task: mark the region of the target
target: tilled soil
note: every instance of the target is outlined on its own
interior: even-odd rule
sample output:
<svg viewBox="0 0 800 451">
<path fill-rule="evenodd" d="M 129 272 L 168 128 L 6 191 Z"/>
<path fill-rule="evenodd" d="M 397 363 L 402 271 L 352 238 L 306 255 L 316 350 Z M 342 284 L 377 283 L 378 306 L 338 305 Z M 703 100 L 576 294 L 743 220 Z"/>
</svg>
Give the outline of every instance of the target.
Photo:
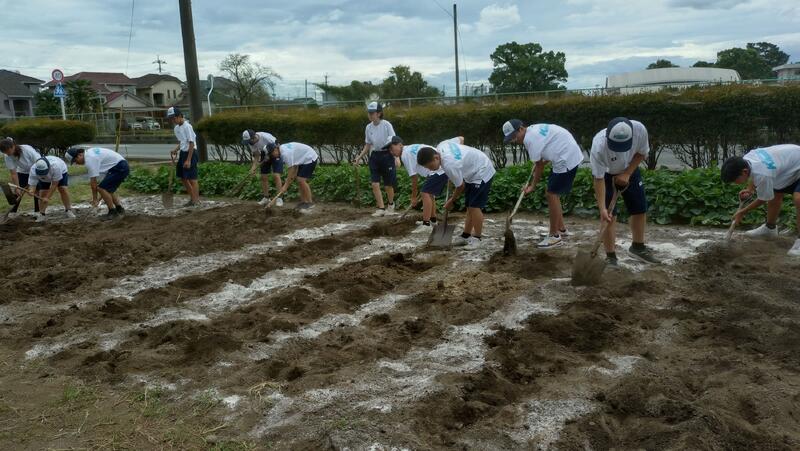
<svg viewBox="0 0 800 451">
<path fill-rule="evenodd" d="M 191 449 L 800 449 L 800 306 L 800 263 L 785 256 L 789 240 L 722 242 L 722 231 L 654 227 L 649 236 L 668 264 L 650 267 L 634 261 L 622 250 L 627 234 L 620 229 L 621 270 L 607 270 L 600 285 L 573 287 L 568 280 L 577 246 L 592 240 L 596 224 L 573 220 L 568 245 L 545 252 L 532 247 L 542 225 L 535 216 L 514 220 L 519 252 L 515 257 L 502 256 L 503 218 L 489 218 L 482 249 L 429 250 L 413 222 L 370 218 L 367 212 L 340 205 L 318 206 L 309 216 L 279 209 L 269 216 L 253 204 L 236 204 L 167 216 L 143 202 L 124 219 L 106 224 L 92 219 L 40 227 L 24 220 L 0 227 L 3 279 L 0 284 L 0 441 L 2 449 L 82 448 Z"/>
</svg>

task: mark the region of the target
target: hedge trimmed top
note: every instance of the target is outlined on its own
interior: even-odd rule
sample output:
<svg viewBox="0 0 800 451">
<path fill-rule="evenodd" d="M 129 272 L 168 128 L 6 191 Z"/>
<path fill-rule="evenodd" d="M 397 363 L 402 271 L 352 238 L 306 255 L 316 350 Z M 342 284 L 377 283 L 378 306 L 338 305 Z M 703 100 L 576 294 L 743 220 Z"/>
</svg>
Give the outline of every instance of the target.
<svg viewBox="0 0 800 451">
<path fill-rule="evenodd" d="M 748 148 L 773 142 L 787 142 L 800 138 L 800 85 L 759 87 L 735 85 L 710 88 L 619 96 L 570 96 L 565 93 L 554 93 L 550 96 L 491 102 L 485 98 L 465 99 L 462 104 L 412 107 L 389 106 L 384 113 L 406 142 L 438 142 L 456 133 L 465 136 L 466 141 L 475 146 L 502 146 L 501 126 L 507 120 L 515 117 L 531 123 L 555 123 L 570 130 L 584 149 L 589 147 L 593 136 L 613 117 L 624 116 L 641 121 L 646 125 L 655 147 L 661 144 L 738 145 Z M 267 130 L 283 141 L 298 141 L 313 145 L 359 145 L 363 140 L 363 128 L 368 119 L 362 109 L 322 109 L 311 110 L 236 112 L 218 114 L 201 120 L 196 127 L 211 143 L 224 146 L 237 144 L 243 129 Z"/>
<path fill-rule="evenodd" d="M 48 153 L 51 149 L 57 154 L 62 156 L 68 147 L 81 143 L 90 142 L 94 139 L 96 132 L 94 125 L 85 122 L 70 120 L 40 119 L 24 119 L 5 124 L 0 130 L 0 134 L 11 137 L 20 144 L 27 144 L 35 147 L 44 153 Z"/>
</svg>

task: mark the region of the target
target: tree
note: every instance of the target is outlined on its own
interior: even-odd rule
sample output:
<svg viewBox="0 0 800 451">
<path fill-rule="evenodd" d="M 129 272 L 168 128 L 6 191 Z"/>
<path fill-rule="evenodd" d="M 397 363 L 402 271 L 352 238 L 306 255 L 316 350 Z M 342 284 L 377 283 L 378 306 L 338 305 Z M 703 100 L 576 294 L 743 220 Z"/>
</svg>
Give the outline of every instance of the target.
<svg viewBox="0 0 800 451">
<path fill-rule="evenodd" d="M 419 71 L 412 72 L 409 66 L 401 65 L 390 68 L 390 76 L 381 83 L 381 97 L 391 99 L 417 97 L 437 97 L 442 95 L 441 91 L 435 87 L 429 86 Z"/>
<path fill-rule="evenodd" d="M 65 83 L 66 96 L 66 108 L 73 114 L 82 114 L 95 112 L 99 107 L 101 101 L 97 92 L 92 88 L 90 80 L 77 79 Z"/>
<path fill-rule="evenodd" d="M 276 81 L 282 78 L 270 68 L 250 61 L 250 56 L 236 53 L 228 55 L 218 66 L 234 84 L 230 89 L 230 95 L 238 105 L 249 105 L 259 103 L 265 103 L 269 98 L 269 91 L 274 89 Z"/>
<path fill-rule="evenodd" d="M 34 101 L 35 105 L 34 115 L 39 116 L 55 116 L 61 114 L 60 102 L 58 98 L 57 99 L 51 91 L 39 91 L 34 96 Z"/>
<path fill-rule="evenodd" d="M 646 69 L 648 70 L 653 69 L 666 68 L 681 67 L 679 66 L 674 64 L 670 61 L 665 59 L 658 59 L 657 61 L 648 65 Z"/>
<path fill-rule="evenodd" d="M 563 52 L 543 52 L 541 45 L 537 43 L 519 44 L 515 41 L 498 46 L 490 56 L 494 67 L 493 71 L 489 78 L 493 92 L 519 92 L 566 89 L 561 83 L 566 82 L 568 74 L 565 68 L 566 57 Z"/>
<path fill-rule="evenodd" d="M 736 70 L 743 79 L 757 79 L 772 78 L 772 66 L 763 59 L 755 49 L 732 48 L 718 52 L 716 67 L 732 69 Z"/>
<path fill-rule="evenodd" d="M 789 55 L 782 51 L 780 49 L 777 45 L 767 42 L 760 42 L 756 43 L 747 43 L 747 50 L 755 50 L 764 61 L 772 68 L 786 64 L 789 59 Z"/>
<path fill-rule="evenodd" d="M 710 63 L 706 61 L 697 61 L 692 67 L 702 68 L 709 67 L 716 67 L 715 63 Z"/>
</svg>

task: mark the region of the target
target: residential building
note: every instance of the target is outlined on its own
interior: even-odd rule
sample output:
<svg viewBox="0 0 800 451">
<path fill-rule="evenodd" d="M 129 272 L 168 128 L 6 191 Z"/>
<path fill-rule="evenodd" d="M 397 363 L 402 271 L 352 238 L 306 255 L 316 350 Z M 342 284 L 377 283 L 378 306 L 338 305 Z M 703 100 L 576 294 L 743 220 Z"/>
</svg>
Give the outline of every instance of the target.
<svg viewBox="0 0 800 451">
<path fill-rule="evenodd" d="M 33 116 L 35 107 L 34 96 L 40 89 L 43 81 L 38 79 L 20 74 L 16 72 L 0 69 L 0 118 L 11 118 L 23 116 Z"/>
<path fill-rule="evenodd" d="M 632 94 L 644 92 L 656 92 L 666 88 L 686 88 L 692 86 L 741 82 L 741 78 L 736 70 L 716 68 L 703 68 L 687 67 L 685 68 L 665 68 L 644 70 L 613 75 L 606 78 L 606 85 L 607 91 L 612 94 Z"/>
<path fill-rule="evenodd" d="M 148 74 L 140 77 L 132 79 L 136 84 L 136 96 L 149 102 L 153 106 L 157 108 L 166 108 L 179 102 L 183 95 L 184 83 L 176 77 L 170 75 L 156 74 Z"/>
<path fill-rule="evenodd" d="M 800 81 L 800 63 L 794 63 L 790 64 L 785 64 L 772 69 L 777 73 L 777 78 L 783 81 L 787 80 L 791 80 Z"/>
</svg>

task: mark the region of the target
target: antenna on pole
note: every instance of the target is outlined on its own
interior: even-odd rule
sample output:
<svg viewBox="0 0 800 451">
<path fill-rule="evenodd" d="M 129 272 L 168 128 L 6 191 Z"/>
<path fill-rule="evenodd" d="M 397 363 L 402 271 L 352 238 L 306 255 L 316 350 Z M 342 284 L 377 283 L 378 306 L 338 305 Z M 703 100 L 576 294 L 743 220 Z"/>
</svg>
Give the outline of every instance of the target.
<svg viewBox="0 0 800 451">
<path fill-rule="evenodd" d="M 158 66 L 158 71 L 160 75 L 162 72 L 162 65 L 166 65 L 168 63 L 160 58 L 160 56 L 157 56 L 157 60 L 153 61 L 152 64 L 157 64 Z"/>
<path fill-rule="evenodd" d="M 456 96 L 457 98 L 460 97 L 460 89 L 459 68 L 458 45 L 457 5 L 458 4 L 453 3 L 453 12 L 454 34 L 455 56 L 455 74 Z"/>
</svg>

